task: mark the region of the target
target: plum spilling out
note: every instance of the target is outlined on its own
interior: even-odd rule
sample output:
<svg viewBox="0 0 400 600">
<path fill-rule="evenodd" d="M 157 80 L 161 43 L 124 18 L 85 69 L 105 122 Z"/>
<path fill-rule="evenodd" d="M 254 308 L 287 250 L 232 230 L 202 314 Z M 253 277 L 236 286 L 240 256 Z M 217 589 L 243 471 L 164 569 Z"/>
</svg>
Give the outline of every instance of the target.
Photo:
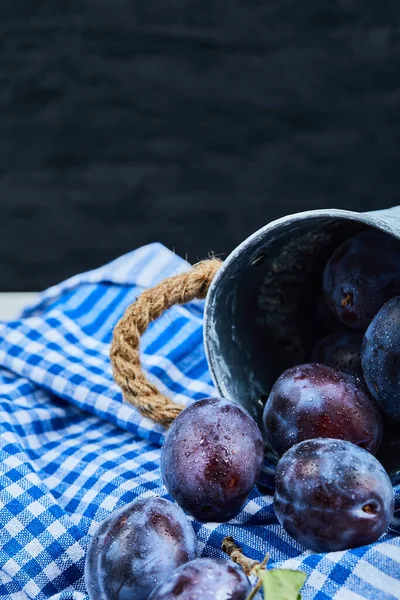
<svg viewBox="0 0 400 600">
<path fill-rule="evenodd" d="M 264 454 L 264 447 L 260 430 L 254 420 L 244 409 L 222 398 L 203 399 L 190 405 L 174 420 L 167 433 L 161 454 L 161 471 L 166 488 L 179 505 L 186 511 L 201 521 L 226 521 L 237 514 L 254 486 L 262 466 Z"/>
<path fill-rule="evenodd" d="M 396 239 L 385 233 L 374 230 L 367 230 L 349 239 L 338 247 L 328 262 L 324 271 L 323 280 L 324 297 L 329 307 L 342 323 L 357 330 L 364 331 L 378 310 L 391 298 L 400 294 L 400 242 Z"/>
<path fill-rule="evenodd" d="M 382 419 L 374 401 L 354 377 L 321 364 L 311 363 L 294 367 L 284 372 L 275 383 L 264 408 L 263 420 L 267 441 L 279 456 L 296 443 L 307 439 L 323 437 L 344 439 L 364 448 L 373 454 L 377 453 L 382 437 Z"/>
<path fill-rule="evenodd" d="M 362 376 L 361 359 L 361 346 L 363 338 L 362 333 L 351 330 L 339 330 L 328 335 L 319 341 L 314 348 L 311 357 L 312 362 L 319 363 L 359 377 Z"/>
<path fill-rule="evenodd" d="M 400 421 L 400 296 L 396 296 L 386 303 L 374 317 L 365 334 L 362 346 L 362 365 L 365 381 L 371 394 L 375 398 L 383 412 L 388 416 L 396 420 Z"/>
<path fill-rule="evenodd" d="M 251 589 L 250 583 L 242 569 L 232 562 L 221 559 L 199 558 L 178 568 L 172 576 L 156 588 L 152 594 L 149 600 L 213 600 L 217 599 L 226 600 L 245 600 Z"/>
<path fill-rule="evenodd" d="M 85 567 L 85 581 L 91 600 L 147 600 L 154 587 L 170 576 L 178 566 L 196 557 L 196 537 L 193 529 L 185 514 L 178 506 L 163 498 L 153 497 L 137 500 L 110 514 L 102 523 L 92 539 L 87 553 Z"/>
<path fill-rule="evenodd" d="M 373 543 L 385 532 L 393 516 L 394 506 L 394 496 L 391 482 L 385 470 L 375 457 L 361 448 L 344 440 L 321 438 L 301 442 L 287 451 L 278 464 L 276 474 L 276 490 L 274 498 L 274 507 L 278 519 L 289 535 L 308 548 L 318 552 L 337 551 Z"/>
</svg>

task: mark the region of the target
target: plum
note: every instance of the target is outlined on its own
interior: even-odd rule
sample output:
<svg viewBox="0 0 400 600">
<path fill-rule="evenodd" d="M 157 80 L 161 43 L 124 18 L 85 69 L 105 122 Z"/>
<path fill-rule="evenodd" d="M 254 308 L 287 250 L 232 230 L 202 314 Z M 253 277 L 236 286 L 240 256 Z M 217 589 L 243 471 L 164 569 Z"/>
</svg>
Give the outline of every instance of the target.
<svg viewBox="0 0 400 600">
<path fill-rule="evenodd" d="M 373 543 L 386 531 L 392 519 L 394 510 L 394 495 L 392 485 L 387 473 L 377 459 L 360 447 L 344 440 L 324 438 L 302 441 L 288 450 L 279 461 L 276 472 L 276 490 L 274 498 L 274 507 L 277 518 L 289 535 L 308 548 L 318 552 L 328 552 L 342 550 Z"/>
<path fill-rule="evenodd" d="M 161 471 L 166 488 L 178 504 L 187 512 L 202 521 L 227 521 L 238 513 L 250 492 L 254 486 L 262 467 L 264 455 L 264 446 L 261 433 L 255 421 L 243 408 L 222 398 L 210 398 L 198 401 L 185 408 L 173 422 L 166 435 L 161 454 Z"/>
<path fill-rule="evenodd" d="M 293 445 L 303 440 L 319 437 L 333 437 L 348 440 L 375 454 L 379 447 L 382 436 L 382 421 L 380 413 L 373 400 L 355 377 L 317 363 L 311 363 L 294 367 L 285 371 L 275 383 L 264 407 L 263 417 L 266 439 L 275 452 L 280 455 Z"/>
<path fill-rule="evenodd" d="M 323 287 L 325 300 L 332 311 L 343 324 L 357 330 L 364 331 L 380 308 L 392 297 L 400 294 L 400 241 L 386 233 L 375 230 L 369 229 L 347 240 L 338 247 L 326 265 L 323 276 Z"/>
<path fill-rule="evenodd" d="M 395 420 L 400 420 L 400 295 L 388 301 L 377 313 L 370 324 L 365 334 L 362 345 L 362 367 L 365 381 L 371 394 L 376 400 L 383 413 Z"/>
<path fill-rule="evenodd" d="M 336 369 L 359 377 L 362 376 L 361 359 L 361 346 L 363 338 L 363 334 L 352 330 L 338 330 L 328 335 L 319 341 L 315 346 L 312 352 L 311 361 L 329 366 Z"/>
<path fill-rule="evenodd" d="M 146 600 L 154 587 L 172 574 L 177 567 L 196 557 L 196 538 L 193 528 L 183 511 L 176 505 L 164 498 L 152 497 L 139 499 L 112 513 L 103 521 L 92 539 L 87 553 L 85 565 L 85 582 L 91 600 Z"/>
<path fill-rule="evenodd" d="M 245 600 L 251 589 L 250 583 L 243 570 L 231 561 L 215 558 L 199 558 L 179 567 L 171 577 L 157 587 L 153 592 L 149 600 L 213 600 L 217 599 L 230 600 Z"/>
</svg>

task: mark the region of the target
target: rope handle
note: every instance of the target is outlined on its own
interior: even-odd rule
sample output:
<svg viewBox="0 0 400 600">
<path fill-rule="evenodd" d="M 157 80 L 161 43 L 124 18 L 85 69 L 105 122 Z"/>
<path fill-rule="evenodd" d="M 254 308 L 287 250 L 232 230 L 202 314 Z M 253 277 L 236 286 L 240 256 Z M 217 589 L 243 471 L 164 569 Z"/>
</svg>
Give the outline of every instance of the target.
<svg viewBox="0 0 400 600">
<path fill-rule="evenodd" d="M 142 367 L 140 359 L 140 337 L 146 330 L 151 322 L 157 319 L 168 309 L 174 305 L 187 303 L 195 299 L 204 299 L 212 281 L 223 261 L 213 258 L 198 263 L 189 271 L 167 278 L 154 287 L 142 293 L 133 304 L 128 307 L 114 330 L 110 355 L 113 371 L 113 378 L 122 391 L 124 399 L 137 408 L 144 415 L 163 425 L 168 426 L 183 409 L 182 405 L 176 403 L 160 392 L 156 386 L 149 381 Z"/>
</svg>

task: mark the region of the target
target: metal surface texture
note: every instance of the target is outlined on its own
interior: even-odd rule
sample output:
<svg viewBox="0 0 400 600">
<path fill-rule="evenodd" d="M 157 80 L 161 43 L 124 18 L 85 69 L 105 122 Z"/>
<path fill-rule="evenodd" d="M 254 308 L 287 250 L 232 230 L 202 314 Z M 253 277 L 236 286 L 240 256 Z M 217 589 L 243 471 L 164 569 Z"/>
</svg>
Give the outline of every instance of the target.
<svg viewBox="0 0 400 600">
<path fill-rule="evenodd" d="M 206 300 L 205 311 L 204 340 L 207 358 L 214 383 L 220 394 L 243 406 L 259 421 L 269 391 L 276 378 L 288 367 L 307 361 L 311 349 L 321 332 L 316 326 L 318 300 L 322 290 L 321 281 L 322 271 L 330 255 L 341 241 L 368 227 L 374 227 L 400 239 L 400 205 L 386 210 L 362 213 L 334 209 L 302 212 L 273 221 L 251 235 L 228 256 L 210 287 Z"/>
</svg>

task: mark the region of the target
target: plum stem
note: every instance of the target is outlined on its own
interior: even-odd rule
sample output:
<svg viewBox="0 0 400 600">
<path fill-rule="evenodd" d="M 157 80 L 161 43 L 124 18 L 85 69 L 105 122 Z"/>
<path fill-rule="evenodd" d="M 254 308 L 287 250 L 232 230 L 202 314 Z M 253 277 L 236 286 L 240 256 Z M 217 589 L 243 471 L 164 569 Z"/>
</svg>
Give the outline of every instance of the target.
<svg viewBox="0 0 400 600">
<path fill-rule="evenodd" d="M 226 536 L 222 542 L 222 550 L 228 554 L 231 559 L 242 567 L 246 575 L 254 575 L 258 577 L 258 581 L 247 596 L 246 600 L 252 600 L 262 586 L 262 581 L 259 575 L 260 571 L 264 571 L 270 556 L 267 552 L 262 562 L 250 559 L 243 554 L 242 550 L 235 542 L 231 536 Z"/>
<path fill-rule="evenodd" d="M 222 549 L 233 561 L 241 566 L 246 574 L 246 575 L 250 575 L 253 568 L 259 566 L 260 562 L 250 559 L 244 555 L 241 548 L 236 544 L 234 540 L 231 536 L 228 536 L 223 539 L 222 544 Z"/>
<path fill-rule="evenodd" d="M 341 305 L 342 307 L 346 307 L 352 303 L 353 295 L 349 293 L 347 293 L 343 299 L 341 301 Z"/>
</svg>

